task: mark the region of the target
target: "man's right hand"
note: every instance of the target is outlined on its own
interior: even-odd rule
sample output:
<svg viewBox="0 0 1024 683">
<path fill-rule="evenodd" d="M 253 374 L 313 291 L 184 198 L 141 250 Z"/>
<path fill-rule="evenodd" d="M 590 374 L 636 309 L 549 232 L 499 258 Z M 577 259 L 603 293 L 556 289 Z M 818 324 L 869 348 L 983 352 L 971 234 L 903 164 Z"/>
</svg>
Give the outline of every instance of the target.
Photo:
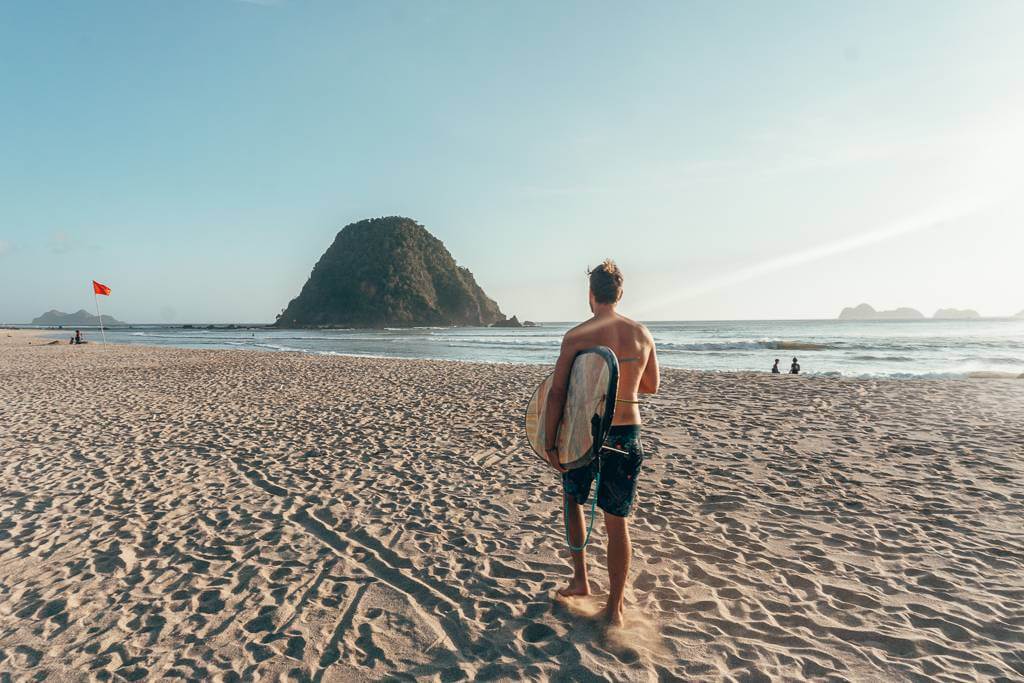
<svg viewBox="0 0 1024 683">
<path fill-rule="evenodd" d="M 569 471 L 561 465 L 558 452 L 556 447 L 553 447 L 546 449 L 546 456 L 549 464 L 559 472 L 564 473 Z"/>
</svg>

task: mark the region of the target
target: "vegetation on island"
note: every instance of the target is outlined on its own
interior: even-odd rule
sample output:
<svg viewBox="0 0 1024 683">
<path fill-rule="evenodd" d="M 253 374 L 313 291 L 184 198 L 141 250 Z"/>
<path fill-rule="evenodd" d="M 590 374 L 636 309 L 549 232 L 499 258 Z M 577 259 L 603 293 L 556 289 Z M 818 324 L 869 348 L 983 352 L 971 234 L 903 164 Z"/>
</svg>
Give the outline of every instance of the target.
<svg viewBox="0 0 1024 683">
<path fill-rule="evenodd" d="M 412 218 L 393 216 L 364 220 L 345 226 L 319 260 L 298 296 L 287 305 L 275 322 L 276 327 L 338 327 L 371 328 L 429 326 L 487 326 L 507 320 L 496 303 L 484 293 L 469 270 L 458 265 L 443 243 Z"/>
</svg>

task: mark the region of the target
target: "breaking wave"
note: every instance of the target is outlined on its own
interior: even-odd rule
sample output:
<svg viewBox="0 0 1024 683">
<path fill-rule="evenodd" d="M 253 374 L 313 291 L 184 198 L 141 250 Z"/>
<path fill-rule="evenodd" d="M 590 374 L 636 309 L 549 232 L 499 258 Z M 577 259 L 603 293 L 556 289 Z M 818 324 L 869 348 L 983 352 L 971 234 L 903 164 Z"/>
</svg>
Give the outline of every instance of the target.
<svg viewBox="0 0 1024 683">
<path fill-rule="evenodd" d="M 675 342 L 659 342 L 657 348 L 678 351 L 716 351 L 739 350 L 775 350 L 806 351 L 827 350 L 839 347 L 824 343 L 778 340 L 752 340 L 746 341 L 736 340 L 734 341 L 687 343 Z"/>
</svg>

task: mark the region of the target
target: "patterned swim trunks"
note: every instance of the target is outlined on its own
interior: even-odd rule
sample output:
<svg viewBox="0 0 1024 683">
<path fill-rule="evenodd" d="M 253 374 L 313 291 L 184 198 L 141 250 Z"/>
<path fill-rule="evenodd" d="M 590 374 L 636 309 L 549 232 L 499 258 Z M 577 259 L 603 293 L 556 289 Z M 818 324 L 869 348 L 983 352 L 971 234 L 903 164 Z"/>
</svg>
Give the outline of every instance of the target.
<svg viewBox="0 0 1024 683">
<path fill-rule="evenodd" d="M 604 450 L 600 456 L 600 480 L 597 496 L 597 505 L 607 513 L 622 517 L 628 517 L 635 498 L 637 482 L 641 469 L 644 455 L 640 440 L 640 426 L 636 425 L 612 426 L 604 443 L 608 446 L 627 453 L 627 455 Z M 562 474 L 565 493 L 574 497 L 577 504 L 584 504 L 588 500 L 592 483 L 598 470 L 598 459 L 596 458 L 588 465 Z"/>
</svg>

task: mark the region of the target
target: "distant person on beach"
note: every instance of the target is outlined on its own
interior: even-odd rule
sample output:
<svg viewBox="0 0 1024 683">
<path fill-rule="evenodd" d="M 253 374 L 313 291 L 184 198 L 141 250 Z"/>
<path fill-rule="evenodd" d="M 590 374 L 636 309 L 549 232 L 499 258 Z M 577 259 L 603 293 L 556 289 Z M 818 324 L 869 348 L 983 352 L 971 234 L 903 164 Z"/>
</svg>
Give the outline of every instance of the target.
<svg viewBox="0 0 1024 683">
<path fill-rule="evenodd" d="M 790 374 L 799 374 L 801 367 L 796 357 L 793 357 L 790 369 Z"/>
<path fill-rule="evenodd" d="M 778 366 L 780 359 L 775 359 L 771 372 L 773 374 L 780 374 L 781 372 Z"/>
<path fill-rule="evenodd" d="M 611 626 L 623 625 L 624 594 L 631 560 L 631 546 L 627 518 L 632 508 L 644 456 L 640 440 L 641 419 L 637 395 L 657 393 L 660 377 L 654 341 L 646 327 L 615 312 L 623 291 L 623 275 L 615 263 L 609 259 L 589 272 L 589 305 L 594 316 L 567 332 L 563 338 L 548 399 L 545 448 L 549 462 L 562 476 L 570 543 L 578 548 L 584 541 L 584 515 L 581 507 L 588 499 L 599 466 L 601 474 L 595 502 L 603 510 L 608 541 L 607 556 L 610 590 L 604 617 Z M 577 352 L 596 346 L 606 346 L 614 352 L 619 361 L 618 398 L 606 444 L 620 453 L 604 451 L 589 465 L 568 472 L 560 463 L 555 440 L 566 400 L 570 371 Z M 590 595 L 585 550 L 572 553 L 573 575 L 568 585 L 559 591 L 560 596 Z"/>
<path fill-rule="evenodd" d="M 77 344 L 81 344 L 82 342 L 81 334 L 80 330 L 76 330 L 75 332 L 74 343 Z"/>
</svg>

